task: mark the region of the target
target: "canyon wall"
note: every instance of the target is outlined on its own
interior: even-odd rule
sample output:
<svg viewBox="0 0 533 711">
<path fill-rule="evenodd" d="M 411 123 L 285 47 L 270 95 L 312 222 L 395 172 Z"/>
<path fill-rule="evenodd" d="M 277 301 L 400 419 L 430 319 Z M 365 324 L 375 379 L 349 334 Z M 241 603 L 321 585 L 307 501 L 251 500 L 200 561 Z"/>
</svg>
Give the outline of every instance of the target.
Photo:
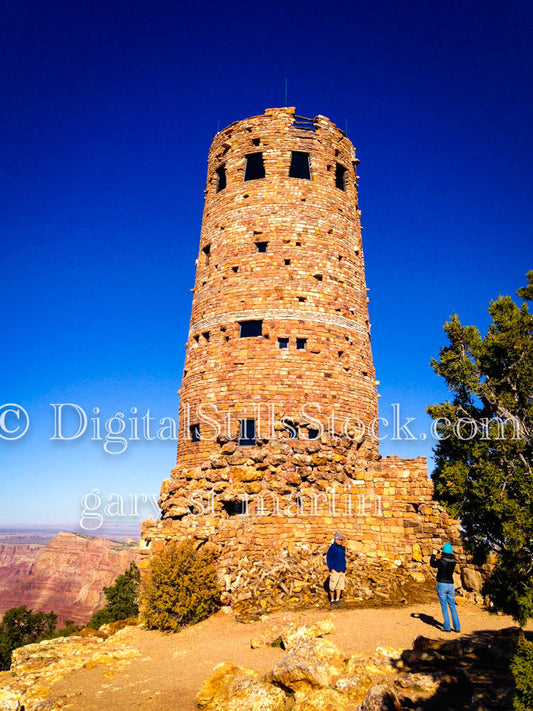
<svg viewBox="0 0 533 711">
<path fill-rule="evenodd" d="M 114 541 L 69 533 L 60 533 L 45 545 L 0 543 L 0 615 L 10 608 L 24 605 L 34 611 L 55 612 L 58 616 L 58 626 L 68 619 L 77 624 L 85 624 L 95 611 L 106 604 L 103 588 L 112 584 L 118 575 L 127 570 L 131 562 L 138 562 L 139 556 L 137 544 L 118 543 Z"/>
</svg>

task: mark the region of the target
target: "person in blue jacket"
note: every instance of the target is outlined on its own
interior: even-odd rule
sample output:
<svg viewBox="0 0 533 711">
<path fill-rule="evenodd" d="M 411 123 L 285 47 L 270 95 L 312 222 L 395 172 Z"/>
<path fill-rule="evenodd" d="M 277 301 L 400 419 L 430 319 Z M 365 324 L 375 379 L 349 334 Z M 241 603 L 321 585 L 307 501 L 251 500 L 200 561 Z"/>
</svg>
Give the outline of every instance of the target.
<svg viewBox="0 0 533 711">
<path fill-rule="evenodd" d="M 329 583 L 329 588 L 330 604 L 336 604 L 340 602 L 340 596 L 345 587 L 346 575 L 346 561 L 345 550 L 342 544 L 342 537 L 339 532 L 335 532 L 334 539 L 327 552 L 327 565 L 330 572 Z"/>
</svg>

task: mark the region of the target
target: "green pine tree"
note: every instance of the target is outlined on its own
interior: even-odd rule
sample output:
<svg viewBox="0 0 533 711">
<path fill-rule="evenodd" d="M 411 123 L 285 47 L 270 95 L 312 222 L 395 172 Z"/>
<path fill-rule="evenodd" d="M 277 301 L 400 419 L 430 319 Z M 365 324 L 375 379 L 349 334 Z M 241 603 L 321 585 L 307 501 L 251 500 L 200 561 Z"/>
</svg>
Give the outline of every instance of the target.
<svg viewBox="0 0 533 711">
<path fill-rule="evenodd" d="M 117 578 L 112 586 L 104 588 L 104 594 L 108 602 L 105 607 L 97 611 L 92 617 L 87 626 L 97 630 L 101 625 L 137 616 L 139 611 L 138 604 L 140 577 L 140 571 L 133 561 L 128 570 Z"/>
<path fill-rule="evenodd" d="M 525 301 L 533 300 L 533 270 L 527 274 L 528 284 L 517 292 L 525 302 L 518 306 L 510 296 L 501 296 L 491 303 L 488 310 L 492 320 L 485 337 L 473 326 L 463 326 L 455 314 L 443 327 L 450 344 L 440 350 L 439 360 L 432 360 L 433 370 L 444 378 L 453 396 L 452 400 L 428 407 L 439 441 L 435 449 L 436 467 L 433 473 L 436 495 L 452 515 L 460 518 L 468 542 L 475 553 L 485 557 L 490 550 L 498 553 L 498 563 L 488 585 L 488 591 L 496 605 L 523 624 L 533 615 L 533 479 L 532 475 L 533 423 L 533 318 Z"/>
<path fill-rule="evenodd" d="M 9 669 L 11 662 L 11 653 L 15 649 L 28 644 L 39 641 L 47 637 L 53 636 L 57 621 L 57 615 L 52 612 L 46 613 L 42 612 L 34 613 L 25 606 L 20 606 L 6 611 L 0 623 L 0 670 Z"/>
</svg>

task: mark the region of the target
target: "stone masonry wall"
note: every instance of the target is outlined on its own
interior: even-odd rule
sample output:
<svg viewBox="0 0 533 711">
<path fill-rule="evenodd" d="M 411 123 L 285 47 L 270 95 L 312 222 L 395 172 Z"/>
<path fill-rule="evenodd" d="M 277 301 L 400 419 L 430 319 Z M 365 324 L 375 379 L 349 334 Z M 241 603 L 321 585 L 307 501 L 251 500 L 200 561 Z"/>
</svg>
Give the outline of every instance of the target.
<svg viewBox="0 0 533 711">
<path fill-rule="evenodd" d="M 299 128 L 292 109 L 271 109 L 261 115 L 233 124 L 215 136 L 209 155 L 206 197 L 185 366 L 180 393 L 183 413 L 189 407 L 190 414 L 182 417 L 178 450 L 178 465 L 196 465 L 211 453 L 215 430 L 197 415 L 198 406 L 203 402 L 206 414 L 221 424 L 229 412 L 234 432 L 240 418 L 253 416 L 253 404 L 272 403 L 276 418 L 294 419 L 306 404 L 310 415 L 326 420 L 333 409 L 338 419 L 359 418 L 367 428 L 377 417 L 376 383 L 370 347 L 368 313 L 357 191 L 355 150 L 345 134 L 324 117 L 316 117 L 312 130 Z M 306 153 L 309 157 L 310 179 L 289 177 L 292 152 Z M 248 154 L 262 154 L 265 178 L 244 180 Z M 240 338 L 240 321 L 263 320 L 261 337 Z M 362 443 L 370 456 L 377 453 L 377 439 L 365 436 Z M 202 442 L 191 442 L 188 428 L 200 423 Z M 344 190 L 336 186 L 337 164 L 345 169 Z M 225 170 L 226 187 L 217 191 L 220 168 Z M 277 339 L 288 338 L 288 347 L 281 350 Z M 266 251 L 258 252 L 260 243 Z"/>
<path fill-rule="evenodd" d="M 458 522 L 449 517 L 432 499 L 433 487 L 427 476 L 425 458 L 409 459 L 390 457 L 379 460 L 359 459 L 356 442 L 347 436 L 331 437 L 324 435 L 317 443 L 280 438 L 260 441 L 256 447 L 242 448 L 221 436 L 217 452 L 195 469 L 176 468 L 163 484 L 161 500 L 162 521 L 143 523 L 143 538 L 151 553 L 159 552 L 168 541 L 191 538 L 201 545 L 208 541 L 217 550 L 220 578 L 224 591 L 224 601 L 241 614 L 278 609 L 285 605 L 318 603 L 326 597 L 321 585 L 326 574 L 325 555 L 335 531 L 343 532 L 348 553 L 349 573 L 348 600 L 365 600 L 377 596 L 390 597 L 391 589 L 414 579 L 421 582 L 430 577 L 428 565 L 431 553 L 450 540 L 461 558 L 462 552 Z"/>
</svg>

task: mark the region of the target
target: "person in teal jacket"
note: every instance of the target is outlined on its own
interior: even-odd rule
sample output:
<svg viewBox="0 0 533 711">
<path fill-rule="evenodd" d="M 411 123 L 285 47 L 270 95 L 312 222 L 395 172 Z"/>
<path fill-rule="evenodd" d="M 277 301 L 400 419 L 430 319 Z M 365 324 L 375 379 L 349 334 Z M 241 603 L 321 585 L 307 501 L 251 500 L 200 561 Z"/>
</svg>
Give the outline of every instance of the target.
<svg viewBox="0 0 533 711">
<path fill-rule="evenodd" d="M 437 592 L 441 607 L 443 618 L 443 626 L 446 633 L 451 631 L 448 607 L 451 613 L 453 628 L 454 632 L 460 632 L 460 623 L 455 601 L 455 589 L 453 577 L 457 562 L 453 554 L 453 549 L 451 543 L 447 542 L 443 546 L 441 555 L 438 559 L 435 553 L 431 555 L 430 564 L 432 567 L 437 568 Z"/>
</svg>

